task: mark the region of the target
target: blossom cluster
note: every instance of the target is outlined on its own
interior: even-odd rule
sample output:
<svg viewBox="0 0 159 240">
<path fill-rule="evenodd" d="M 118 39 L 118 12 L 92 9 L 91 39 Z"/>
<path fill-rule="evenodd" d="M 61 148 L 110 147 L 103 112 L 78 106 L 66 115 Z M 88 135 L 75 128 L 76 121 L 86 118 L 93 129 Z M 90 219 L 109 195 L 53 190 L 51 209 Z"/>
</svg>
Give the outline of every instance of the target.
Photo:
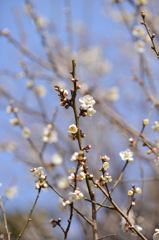
<svg viewBox="0 0 159 240">
<path fill-rule="evenodd" d="M 70 201 L 68 200 L 66 200 L 62 198 L 60 198 L 59 201 L 59 207 L 62 211 L 66 211 L 68 207 L 68 206 L 70 203 Z"/>
<path fill-rule="evenodd" d="M 56 143 L 58 139 L 57 133 L 53 128 L 53 124 L 47 124 L 47 127 L 44 128 L 43 133 L 42 141 L 45 142 L 52 143 Z"/>
<path fill-rule="evenodd" d="M 74 202 L 78 200 L 79 200 L 84 197 L 83 193 L 78 190 L 80 189 L 76 189 L 74 192 L 70 192 L 69 194 L 69 198 L 70 202 Z"/>
<path fill-rule="evenodd" d="M 45 173 L 44 175 L 43 167 L 39 167 L 37 168 L 33 168 L 29 171 L 33 172 L 33 176 L 37 179 L 36 180 L 35 188 L 39 190 L 41 188 L 47 188 L 48 186 L 47 181 L 46 183 L 46 179 L 47 177 Z"/>
<path fill-rule="evenodd" d="M 80 168 L 79 166 L 78 173 L 75 178 L 75 170 L 76 169 L 72 168 L 69 170 L 70 175 L 68 176 L 68 180 L 70 184 L 76 181 L 74 180 L 76 179 L 77 182 L 80 182 L 84 180 L 86 176 L 86 173 L 85 175 L 84 171 L 82 164 Z"/>
<path fill-rule="evenodd" d="M 136 193 L 137 194 L 141 194 L 142 192 L 141 188 L 138 187 L 136 188 L 133 187 L 131 190 L 129 190 L 127 194 L 129 195 L 127 196 L 132 196 Z"/>
<path fill-rule="evenodd" d="M 79 98 L 79 102 L 81 103 L 80 108 L 82 117 L 83 116 L 89 116 L 91 119 L 92 117 L 96 112 L 96 111 L 93 107 L 95 103 L 95 101 L 92 96 L 88 95 L 84 95 L 86 96 Z"/>
</svg>

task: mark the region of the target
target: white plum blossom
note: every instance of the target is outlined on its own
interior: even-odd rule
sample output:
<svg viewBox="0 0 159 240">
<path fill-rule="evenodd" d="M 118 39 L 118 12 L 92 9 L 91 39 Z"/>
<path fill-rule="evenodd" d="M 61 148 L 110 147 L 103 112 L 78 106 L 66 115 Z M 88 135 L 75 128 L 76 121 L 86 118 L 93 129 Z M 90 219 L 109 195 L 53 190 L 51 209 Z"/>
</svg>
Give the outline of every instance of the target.
<svg viewBox="0 0 159 240">
<path fill-rule="evenodd" d="M 127 194 L 129 195 L 127 196 L 131 196 L 135 193 L 131 190 L 129 190 Z"/>
<path fill-rule="evenodd" d="M 92 117 L 96 112 L 96 111 L 93 107 L 89 107 L 87 110 L 87 117 L 88 115 L 91 119 Z"/>
<path fill-rule="evenodd" d="M 43 167 L 37 167 L 39 168 L 35 168 L 31 169 L 31 172 L 33 172 L 33 176 L 38 178 L 42 175 L 44 174 Z"/>
<path fill-rule="evenodd" d="M 104 177 L 104 181 L 107 182 L 105 183 L 112 182 L 112 178 L 109 174 L 108 172 Z"/>
<path fill-rule="evenodd" d="M 14 108 L 11 106 L 7 106 L 6 108 L 6 112 L 9 114 L 11 114 L 13 112 Z"/>
<path fill-rule="evenodd" d="M 135 43 L 135 48 L 137 52 L 142 53 L 145 51 L 145 42 L 141 40 L 137 40 Z"/>
<path fill-rule="evenodd" d="M 75 174 L 73 173 L 71 173 L 69 177 L 68 175 L 68 180 L 71 185 L 74 181 L 75 179 Z"/>
<path fill-rule="evenodd" d="M 133 160 L 133 152 L 129 149 L 124 150 L 126 151 L 121 151 L 119 154 L 121 158 L 123 161 L 127 161 L 132 162 Z"/>
<path fill-rule="evenodd" d="M 54 165 L 58 165 L 62 164 L 63 160 L 62 156 L 60 154 L 56 153 L 54 154 L 53 154 L 52 158 L 52 162 Z"/>
<path fill-rule="evenodd" d="M 119 89 L 117 86 L 113 86 L 115 87 L 112 87 L 108 89 L 105 91 L 104 92 L 104 96 L 103 96 L 106 100 L 111 102 L 116 101 L 120 98 Z"/>
<path fill-rule="evenodd" d="M 10 119 L 10 124 L 13 125 L 18 125 L 19 123 L 19 122 L 18 118 L 12 118 L 14 119 Z"/>
<path fill-rule="evenodd" d="M 28 139 L 30 137 L 30 133 L 31 133 L 30 129 L 26 127 L 25 126 L 22 130 L 22 134 L 24 138 Z"/>
<path fill-rule="evenodd" d="M 134 26 L 132 32 L 132 33 L 134 36 L 143 37 L 145 34 L 145 32 L 141 26 Z"/>
<path fill-rule="evenodd" d="M 70 201 L 69 200 L 65 200 L 62 198 L 60 198 L 59 201 L 59 207 L 62 211 L 66 211 L 68 207 L 68 206 L 70 203 Z"/>
<path fill-rule="evenodd" d="M 137 194 L 141 194 L 142 192 L 141 188 L 137 187 L 135 190 L 135 191 Z"/>
<path fill-rule="evenodd" d="M 105 169 L 109 168 L 109 163 L 108 162 L 104 162 L 103 165 L 104 170 Z"/>
<path fill-rule="evenodd" d="M 82 180 L 86 178 L 86 174 L 84 172 L 80 172 L 79 175 L 80 179 Z"/>
<path fill-rule="evenodd" d="M 159 132 L 159 122 L 157 121 L 154 122 L 154 126 L 152 126 L 152 128 L 155 132 Z"/>
<path fill-rule="evenodd" d="M 79 98 L 79 102 L 83 103 L 80 105 L 82 109 L 86 110 L 90 107 L 94 107 L 93 106 L 95 103 L 95 101 L 92 96 L 88 95 L 84 95 L 86 96 Z"/>
<path fill-rule="evenodd" d="M 69 198 L 70 202 L 74 202 L 84 197 L 83 193 L 78 190 L 73 191 L 75 192 L 70 192 L 69 195 L 70 197 Z"/>
<path fill-rule="evenodd" d="M 71 161 L 76 161 L 78 156 L 78 152 L 75 152 L 71 157 Z"/>
<path fill-rule="evenodd" d="M 69 126 L 68 132 L 76 134 L 74 133 L 77 133 L 78 129 L 76 125 L 74 124 L 73 124 Z"/>
<path fill-rule="evenodd" d="M 158 240 L 159 238 L 159 229 L 155 229 L 155 233 L 153 235 L 153 240 Z"/>
<path fill-rule="evenodd" d="M 57 181 L 57 185 L 59 189 L 65 189 L 69 187 L 69 183 L 67 177 L 63 177 L 61 178 Z"/>
<path fill-rule="evenodd" d="M 43 130 L 43 134 L 42 141 L 45 142 L 52 143 L 56 143 L 58 140 L 58 135 L 56 131 L 52 129 L 54 128 L 53 127 L 52 124 L 48 124 L 47 127 L 46 126 Z"/>
<path fill-rule="evenodd" d="M 68 136 L 71 140 L 75 140 L 76 138 L 76 134 L 78 130 L 77 126 L 74 124 L 73 124 L 69 126 L 68 131 Z"/>
<path fill-rule="evenodd" d="M 91 119 L 92 117 L 96 112 L 96 111 L 93 107 L 95 103 L 95 101 L 92 96 L 88 95 L 84 95 L 86 96 L 79 98 L 79 102 L 81 102 L 80 109 L 86 111 L 87 111 L 87 114 Z"/>
<path fill-rule="evenodd" d="M 44 174 L 43 167 L 39 167 L 37 168 L 33 168 L 29 171 L 33 172 L 33 176 L 36 177 L 36 182 L 35 187 L 38 191 L 40 188 L 47 188 L 48 186 L 48 185 L 46 181 L 46 177 L 48 177 Z"/>
</svg>

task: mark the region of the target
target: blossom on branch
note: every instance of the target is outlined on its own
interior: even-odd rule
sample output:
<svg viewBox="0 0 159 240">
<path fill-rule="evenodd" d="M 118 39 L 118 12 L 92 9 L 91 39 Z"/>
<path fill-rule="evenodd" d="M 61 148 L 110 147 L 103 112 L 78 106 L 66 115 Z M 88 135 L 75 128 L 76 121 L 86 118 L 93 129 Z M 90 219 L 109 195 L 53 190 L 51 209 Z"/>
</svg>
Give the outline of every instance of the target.
<svg viewBox="0 0 159 240">
<path fill-rule="evenodd" d="M 129 149 L 124 150 L 126 151 L 121 151 L 119 154 L 121 158 L 123 161 L 127 161 L 132 162 L 133 160 L 133 152 Z"/>
</svg>

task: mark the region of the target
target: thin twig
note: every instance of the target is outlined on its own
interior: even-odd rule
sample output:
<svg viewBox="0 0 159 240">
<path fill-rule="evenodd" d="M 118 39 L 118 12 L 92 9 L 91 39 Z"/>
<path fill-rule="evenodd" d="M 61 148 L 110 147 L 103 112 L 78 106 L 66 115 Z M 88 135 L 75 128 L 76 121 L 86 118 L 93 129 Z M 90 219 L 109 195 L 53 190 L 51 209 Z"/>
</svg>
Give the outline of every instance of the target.
<svg viewBox="0 0 159 240">
<path fill-rule="evenodd" d="M 24 232 L 29 223 L 32 219 L 31 220 L 33 212 L 39 197 L 40 196 L 41 188 L 38 190 L 38 193 L 35 200 L 29 215 L 27 221 L 19 234 L 16 240 L 19 240 Z"/>
<path fill-rule="evenodd" d="M 0 207 L 2 211 L 4 222 L 4 226 L 6 231 L 7 237 L 8 240 L 10 240 L 10 237 L 11 233 L 9 231 L 7 221 L 5 210 L 3 206 L 2 200 L 2 196 L 0 196 Z"/>
</svg>

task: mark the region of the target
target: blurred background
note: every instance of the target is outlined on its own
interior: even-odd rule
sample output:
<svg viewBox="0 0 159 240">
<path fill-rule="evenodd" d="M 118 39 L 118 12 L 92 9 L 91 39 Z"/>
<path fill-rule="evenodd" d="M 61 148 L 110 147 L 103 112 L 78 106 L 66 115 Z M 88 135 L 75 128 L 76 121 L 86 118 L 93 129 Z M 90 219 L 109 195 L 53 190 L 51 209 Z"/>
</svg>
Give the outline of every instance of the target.
<svg viewBox="0 0 159 240">
<path fill-rule="evenodd" d="M 60 101 L 54 88 L 55 83 L 70 92 L 72 85 L 70 72 L 72 58 L 77 62 L 77 76 L 81 85 L 77 98 L 77 105 L 81 105 L 78 100 L 82 96 L 89 94 L 96 100 L 95 108 L 97 112 L 92 119 L 87 118 L 81 118 L 81 129 L 86 135 L 82 145 L 91 144 L 92 148 L 87 155 L 89 170 L 97 180 L 101 174 L 98 169 L 102 166 L 100 155 L 106 155 L 110 157 L 110 168 L 108 169 L 113 181 L 109 183 L 110 189 L 118 178 L 125 163 L 121 159 L 118 153 L 129 148 L 129 138 L 137 139 L 141 131 L 143 119 L 148 118 L 149 123 L 144 130 L 143 134 L 150 146 L 158 148 L 159 141 L 157 128 L 153 128 L 154 122 L 158 120 L 159 101 L 158 78 L 158 60 L 154 52 L 151 48 L 152 43 L 143 25 L 139 24 L 142 20 L 140 13 L 143 9 L 146 14 L 146 20 L 151 32 L 157 34 L 154 40 L 158 48 L 159 33 L 159 2 L 155 0 L 150 1 L 120 0 L 75 0 L 46 0 L 18 1 L 0 0 L 0 6 L 0 163 L 0 190 L 8 221 L 9 228 L 12 233 L 11 238 L 15 240 L 26 220 L 37 194 L 35 187 L 35 180 L 30 171 L 31 168 L 41 166 L 41 160 L 46 167 L 45 171 L 51 184 L 57 188 L 60 193 L 66 195 L 71 191 L 68 181 L 68 169 L 75 167 L 75 163 L 70 161 L 72 154 L 79 150 L 77 141 L 71 141 L 67 135 L 69 125 L 74 123 L 73 111 L 60 106 Z M 141 188 L 143 193 L 136 196 L 136 203 L 131 214 L 134 221 L 143 228 L 142 232 L 149 240 L 152 236 L 155 228 L 159 227 L 158 192 L 158 162 L 155 154 L 147 154 L 148 147 L 143 147 L 140 139 L 134 154 L 134 162 L 128 164 L 124 172 L 122 180 L 113 193 L 114 199 L 124 212 L 129 207 L 130 199 L 127 195 L 127 191 L 131 189 L 131 184 Z M 62 225 L 66 228 L 69 212 L 62 213 L 58 206 L 58 197 L 50 188 L 41 192 L 32 220 L 21 239 L 63 239 L 63 234 L 59 227 L 52 228 L 49 222 L 51 218 L 62 218 Z M 110 234 L 117 234 L 109 239 L 138 239 L 130 233 L 123 233 L 120 226 L 121 218 L 115 211 L 100 209 L 98 213 L 99 236 Z M 91 227 L 85 228 L 83 219 L 78 215 L 74 217 L 68 239 L 92 239 Z M 77 208 L 83 209 L 83 214 L 89 217 L 91 214 L 89 202 L 82 200 L 76 204 Z M 45 134 L 48 124 L 52 124 L 53 128 L 50 138 L 45 142 Z M 3 240 L 5 235 L 3 219 L 1 214 L 0 233 Z M 88 198 L 84 182 L 79 184 L 81 189 Z M 98 203 L 104 197 L 95 189 Z M 16 125 L 13 120 L 17 115 L 22 126 Z M 10 113 L 10 106 L 17 108 L 19 113 Z"/>
</svg>

